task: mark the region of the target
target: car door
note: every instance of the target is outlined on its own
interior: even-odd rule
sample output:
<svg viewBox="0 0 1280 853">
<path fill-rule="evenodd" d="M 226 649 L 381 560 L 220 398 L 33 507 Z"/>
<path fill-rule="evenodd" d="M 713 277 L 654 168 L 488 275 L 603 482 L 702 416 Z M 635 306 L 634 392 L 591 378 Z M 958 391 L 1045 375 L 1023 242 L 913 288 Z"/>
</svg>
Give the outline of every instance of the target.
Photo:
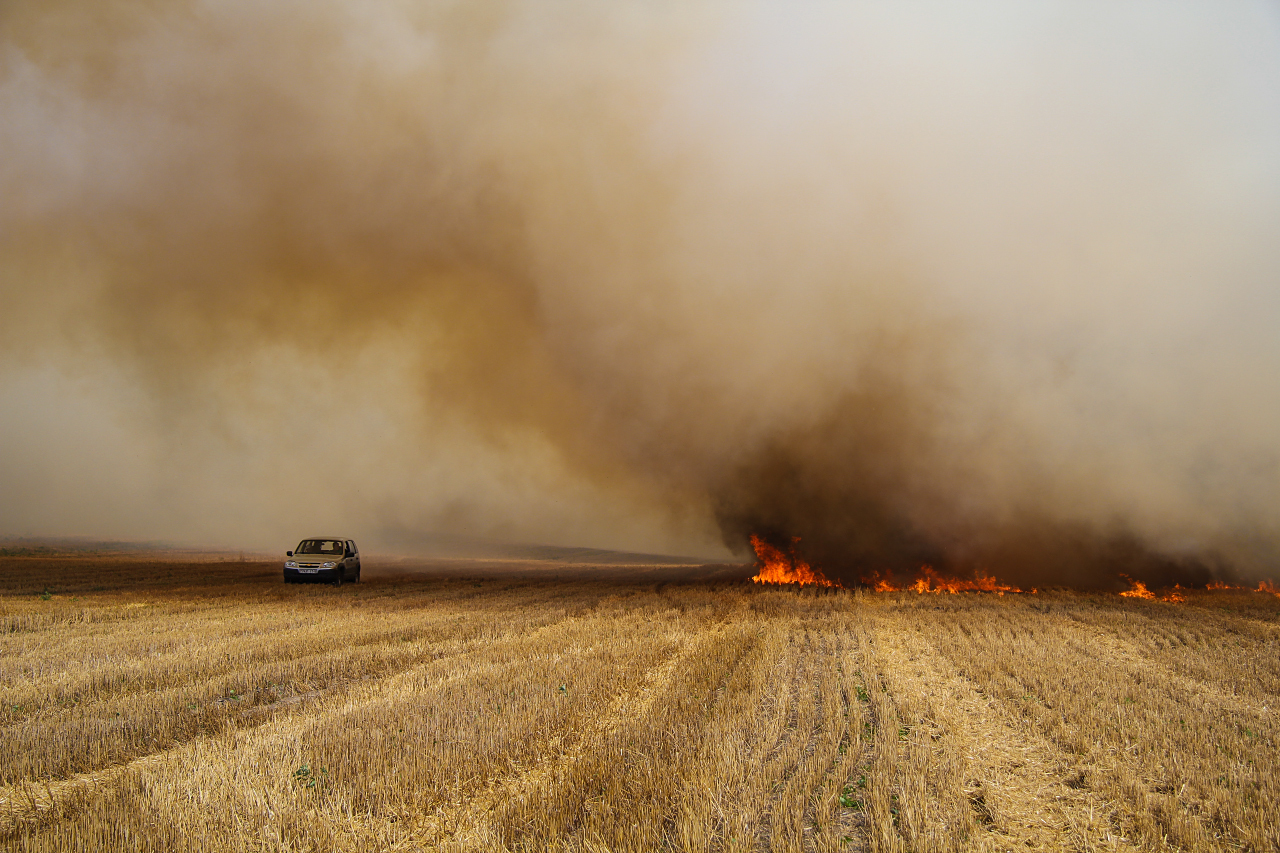
<svg viewBox="0 0 1280 853">
<path fill-rule="evenodd" d="M 349 540 L 345 541 L 346 553 L 346 569 L 348 578 L 353 578 L 358 575 L 360 568 L 360 563 L 358 551 L 353 541 Z"/>
</svg>

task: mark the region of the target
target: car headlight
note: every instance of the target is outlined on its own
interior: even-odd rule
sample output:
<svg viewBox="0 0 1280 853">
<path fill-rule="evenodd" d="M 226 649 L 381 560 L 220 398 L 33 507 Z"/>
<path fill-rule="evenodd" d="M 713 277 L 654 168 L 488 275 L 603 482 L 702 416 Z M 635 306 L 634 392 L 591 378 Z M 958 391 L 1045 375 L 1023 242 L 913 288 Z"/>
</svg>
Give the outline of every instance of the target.
<svg viewBox="0 0 1280 853">
<path fill-rule="evenodd" d="M 297 568 L 297 561 L 289 560 L 284 563 L 285 568 Z"/>
<path fill-rule="evenodd" d="M 329 561 L 322 564 L 322 568 L 333 568 L 337 566 L 337 563 L 333 561 Z"/>
</svg>

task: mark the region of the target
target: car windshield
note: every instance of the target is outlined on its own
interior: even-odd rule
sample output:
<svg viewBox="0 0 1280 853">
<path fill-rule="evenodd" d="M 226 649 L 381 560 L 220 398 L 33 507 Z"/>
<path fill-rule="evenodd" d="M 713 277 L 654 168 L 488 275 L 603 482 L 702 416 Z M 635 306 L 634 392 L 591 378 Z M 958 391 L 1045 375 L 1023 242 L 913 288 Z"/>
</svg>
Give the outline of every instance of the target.
<svg viewBox="0 0 1280 853">
<path fill-rule="evenodd" d="M 339 555 L 344 552 L 343 540 L 303 540 L 294 553 L 298 554 Z"/>
</svg>

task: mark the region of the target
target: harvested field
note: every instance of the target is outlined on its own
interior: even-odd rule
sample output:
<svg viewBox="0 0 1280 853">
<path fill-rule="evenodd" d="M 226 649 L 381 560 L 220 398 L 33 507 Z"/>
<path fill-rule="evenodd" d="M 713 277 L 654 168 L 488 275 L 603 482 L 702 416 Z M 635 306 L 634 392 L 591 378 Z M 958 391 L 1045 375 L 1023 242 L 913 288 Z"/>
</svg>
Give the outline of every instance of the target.
<svg viewBox="0 0 1280 853">
<path fill-rule="evenodd" d="M 426 850 L 948 851 L 953 850 L 1272 850 L 1280 848 L 1280 755 L 1275 710 L 1280 699 L 1280 597 L 1245 591 L 1188 592 L 1184 604 L 1078 593 L 932 595 L 765 588 L 745 582 L 742 570 L 451 564 L 433 574 L 366 573 L 366 583 L 339 588 L 283 586 L 275 563 L 176 563 L 11 558 L 0 562 L 0 842 L 14 850 L 393 851 Z"/>
</svg>

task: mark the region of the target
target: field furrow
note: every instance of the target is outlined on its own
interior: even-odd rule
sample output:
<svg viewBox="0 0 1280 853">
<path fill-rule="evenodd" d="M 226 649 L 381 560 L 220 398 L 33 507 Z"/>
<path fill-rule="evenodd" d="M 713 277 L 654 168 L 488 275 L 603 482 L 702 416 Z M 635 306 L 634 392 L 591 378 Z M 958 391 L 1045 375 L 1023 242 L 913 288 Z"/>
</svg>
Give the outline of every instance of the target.
<svg viewBox="0 0 1280 853">
<path fill-rule="evenodd" d="M 183 567 L 159 566 L 108 579 L 110 588 L 35 596 L 11 591 L 30 579 L 0 580 L 0 613 L 11 629 L 0 638 L 0 696 L 8 703 L 0 732 L 0 845 L 13 850 L 264 851 L 688 851 L 692 853 L 916 853 L 1022 850 L 1270 850 L 1280 848 L 1280 734 L 1275 725 L 1280 598 L 1242 592 L 1193 594 L 1185 605 L 1059 593 L 1006 597 L 770 589 L 743 583 L 634 584 L 619 580 L 473 580 L 375 576 L 355 589 L 281 588 L 275 576 L 224 567 L 204 587 L 178 584 Z M 88 588 L 82 565 L 70 577 Z"/>
</svg>

